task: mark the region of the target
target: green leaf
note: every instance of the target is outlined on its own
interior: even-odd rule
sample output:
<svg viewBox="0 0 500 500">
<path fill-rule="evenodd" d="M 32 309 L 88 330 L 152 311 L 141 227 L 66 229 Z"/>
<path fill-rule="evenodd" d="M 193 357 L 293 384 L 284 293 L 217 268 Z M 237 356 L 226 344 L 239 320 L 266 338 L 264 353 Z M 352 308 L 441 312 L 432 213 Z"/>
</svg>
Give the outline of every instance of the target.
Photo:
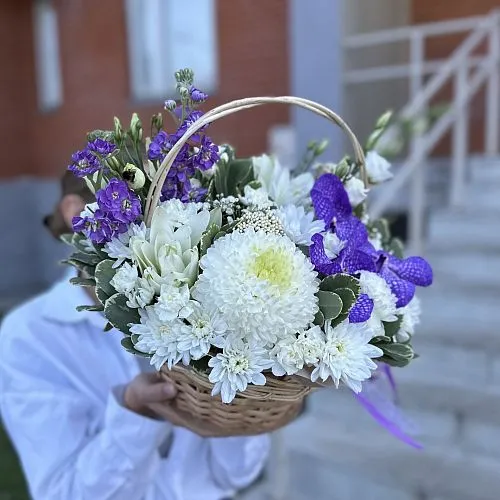
<svg viewBox="0 0 500 500">
<path fill-rule="evenodd" d="M 77 306 L 76 309 L 78 312 L 89 311 L 96 312 L 100 312 L 104 311 L 104 307 L 101 305 L 80 305 L 82 306 Z"/>
<path fill-rule="evenodd" d="M 402 320 L 403 320 L 403 316 L 398 316 L 398 320 L 391 322 L 383 322 L 385 334 L 388 337 L 394 337 L 398 332 L 401 326 Z"/>
<path fill-rule="evenodd" d="M 337 318 L 341 314 L 343 307 L 342 301 L 340 297 L 336 293 L 325 291 L 320 290 L 317 295 L 319 299 L 319 307 L 325 318 L 325 320 L 329 320 Z"/>
<path fill-rule="evenodd" d="M 109 259 L 105 259 L 107 260 L 100 261 L 95 270 L 96 288 L 96 293 L 99 299 L 104 304 L 110 297 L 116 293 L 116 291 L 110 282 L 118 270 L 112 267 L 115 261 Z"/>
<path fill-rule="evenodd" d="M 354 293 L 357 298 L 360 292 L 360 287 L 359 280 L 347 274 L 339 273 L 339 274 L 328 276 L 321 281 L 320 286 L 320 290 L 334 292 L 340 288 L 346 288 L 351 289 Z"/>
<path fill-rule="evenodd" d="M 216 193 L 225 196 L 237 196 L 242 194 L 244 186 L 254 180 L 253 168 L 251 159 L 240 159 L 230 161 L 229 163 L 219 162 L 214 177 Z"/>
<path fill-rule="evenodd" d="M 383 242 L 385 242 L 389 241 L 391 235 L 390 234 L 390 230 L 388 222 L 386 219 L 378 219 L 372 223 L 372 227 L 380 234 Z"/>
<path fill-rule="evenodd" d="M 64 234 L 59 237 L 62 242 L 70 246 L 74 246 L 72 241 L 74 234 L 72 233 L 67 233 L 65 234 Z"/>
<path fill-rule="evenodd" d="M 126 336 L 121 340 L 121 344 L 129 353 L 143 357 L 150 358 L 151 356 L 150 354 L 144 353 L 136 349 L 130 337 Z"/>
<path fill-rule="evenodd" d="M 77 260 L 71 258 L 61 261 L 62 265 L 63 264 L 72 266 L 81 271 L 85 273 L 88 277 L 93 277 L 95 272 L 95 266 L 91 266 Z"/>
<path fill-rule="evenodd" d="M 86 287 L 93 287 L 97 284 L 94 278 L 88 278 L 74 277 L 70 279 L 70 283 L 74 285 Z"/>
<path fill-rule="evenodd" d="M 218 229 L 220 229 L 222 225 L 222 211 L 220 207 L 219 207 L 212 209 L 210 212 L 210 217 L 208 226 L 215 225 L 216 225 Z"/>
<path fill-rule="evenodd" d="M 315 316 L 314 320 L 314 324 L 319 326 L 321 327 L 324 325 L 325 321 L 325 316 L 319 309 Z"/>
<path fill-rule="evenodd" d="M 104 332 L 106 332 L 110 331 L 114 328 L 112 324 L 108 322 L 105 326 L 104 328 Z"/>
<path fill-rule="evenodd" d="M 230 170 L 229 163 L 219 162 L 215 171 L 214 178 L 214 185 L 216 194 L 226 195 L 228 188 L 228 179 Z"/>
<path fill-rule="evenodd" d="M 137 309 L 131 308 L 126 305 L 127 299 L 123 294 L 116 293 L 106 301 L 104 308 L 104 313 L 109 322 L 116 328 L 126 335 L 130 335 L 129 324 L 136 324 L 140 323 L 140 317 Z"/>
<path fill-rule="evenodd" d="M 386 336 L 382 337 L 377 337 L 371 340 L 371 344 L 380 348 L 383 352 L 383 356 L 377 359 L 388 364 L 391 366 L 400 367 L 408 365 L 415 357 L 412 346 L 408 343 L 400 343 L 394 342 Z"/>
<path fill-rule="evenodd" d="M 216 224 L 211 224 L 208 228 L 203 234 L 200 241 L 200 258 L 205 255 L 208 249 L 212 244 L 215 237 L 220 231 L 220 227 Z"/>
<path fill-rule="evenodd" d="M 87 255 L 91 255 L 95 256 L 96 255 L 93 250 L 95 249 L 94 245 L 90 242 L 88 240 L 85 236 L 79 233 L 74 233 L 72 237 L 72 244 L 76 250 L 82 253 Z M 89 251 L 89 244 L 92 250 L 93 251 Z"/>
<path fill-rule="evenodd" d="M 404 246 L 400 239 L 396 238 L 393 238 L 390 242 L 387 248 L 387 250 L 395 256 L 400 259 L 404 258 Z"/>
<path fill-rule="evenodd" d="M 334 328 L 340 324 L 348 318 L 348 314 L 341 314 L 331 321 L 331 326 Z"/>
<path fill-rule="evenodd" d="M 342 299 L 343 307 L 341 313 L 343 314 L 347 314 L 355 303 L 357 298 L 354 292 L 349 288 L 336 288 L 335 293 Z"/>
<path fill-rule="evenodd" d="M 101 260 L 99 256 L 97 254 L 93 254 L 80 252 L 74 252 L 70 257 L 72 260 L 76 260 L 83 263 L 88 265 L 93 266 L 97 265 Z"/>
</svg>

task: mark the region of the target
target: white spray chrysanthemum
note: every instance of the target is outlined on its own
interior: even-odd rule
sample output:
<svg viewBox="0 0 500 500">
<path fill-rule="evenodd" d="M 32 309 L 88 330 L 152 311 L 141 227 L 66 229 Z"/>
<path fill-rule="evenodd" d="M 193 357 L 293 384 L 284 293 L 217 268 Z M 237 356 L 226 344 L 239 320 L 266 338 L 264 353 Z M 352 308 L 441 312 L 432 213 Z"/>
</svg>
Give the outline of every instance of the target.
<svg viewBox="0 0 500 500">
<path fill-rule="evenodd" d="M 148 230 L 144 223 L 138 224 L 131 223 L 127 232 L 120 234 L 112 239 L 112 240 L 104 245 L 104 250 L 112 259 L 117 259 L 113 266 L 114 268 L 118 267 L 126 260 L 132 260 L 133 256 L 132 250 L 129 246 L 130 237 L 134 237 L 145 240 L 148 236 Z"/>
<path fill-rule="evenodd" d="M 301 333 L 297 337 L 290 336 L 280 340 L 270 351 L 270 356 L 274 363 L 272 367 L 272 371 L 275 376 L 292 375 L 303 369 L 305 365 L 313 365 L 318 363 L 324 349 L 325 343 L 325 338 L 324 334 L 319 326 L 315 326 L 310 329 Z"/>
<path fill-rule="evenodd" d="M 209 350 L 212 345 L 222 347 L 227 329 L 227 325 L 219 312 L 210 312 L 206 310 L 196 301 L 191 301 L 192 313 L 187 317 L 188 329 L 184 329 L 179 337 L 178 348 L 181 353 L 188 352 L 192 359 L 197 360 L 208 354 Z"/>
<path fill-rule="evenodd" d="M 200 262 L 202 273 L 192 290 L 193 297 L 209 310 L 219 310 L 230 329 L 242 338 L 258 340 L 263 343 L 271 343 L 286 336 L 306 329 L 313 320 L 318 309 L 318 301 L 315 294 L 318 290 L 318 280 L 312 264 L 288 237 L 248 229 L 244 233 L 234 232 L 216 240 Z"/>
<path fill-rule="evenodd" d="M 389 286 L 385 280 L 377 274 L 369 271 L 361 271 L 359 279 L 361 289 L 361 293 L 368 295 L 374 302 L 372 317 L 380 321 L 391 322 L 397 320 L 396 309 L 397 298 L 392 292 Z"/>
<path fill-rule="evenodd" d="M 367 380 L 371 377 L 372 371 L 376 370 L 377 366 L 373 359 L 382 356 L 382 350 L 368 343 L 372 337 L 372 332 L 366 324 L 351 324 L 347 320 L 334 328 L 329 321 L 325 325 L 325 332 L 326 342 L 318 365 L 311 374 L 311 380 L 314 382 L 320 379 L 325 382 L 330 376 L 337 388 L 341 381 L 357 394 L 361 391 L 363 381 Z"/>
<path fill-rule="evenodd" d="M 156 304 L 154 305 L 155 311 L 161 321 L 170 321 L 178 317 L 185 318 L 192 313 L 193 309 L 192 305 L 190 303 L 190 294 L 188 285 L 177 286 L 173 284 L 162 284 L 160 288 L 160 293 Z"/>
<path fill-rule="evenodd" d="M 395 338 L 400 342 L 406 342 L 415 334 L 415 327 L 419 324 L 421 311 L 420 300 L 415 296 L 406 306 L 398 309 L 397 311 L 398 315 L 402 315 L 402 320 L 400 328 Z"/>
<path fill-rule="evenodd" d="M 271 367 L 272 363 L 269 358 L 268 353 L 262 348 L 255 345 L 251 345 L 239 339 L 230 343 L 223 349 L 223 352 L 210 359 L 209 365 L 212 369 L 209 375 L 209 379 L 214 385 L 212 391 L 212 396 L 220 394 L 221 398 L 224 403 L 229 403 L 235 398 L 237 391 L 242 392 L 246 390 L 249 384 L 260 385 L 265 385 L 266 379 L 262 371 Z"/>
<path fill-rule="evenodd" d="M 139 310 L 141 323 L 130 326 L 130 332 L 138 336 L 138 340 L 134 347 L 145 354 L 152 354 L 151 363 L 158 370 L 165 364 L 170 368 L 182 359 L 185 365 L 189 363 L 189 357 L 186 355 L 184 359 L 178 348 L 178 339 L 188 330 L 188 326 L 178 319 L 169 322 L 161 321 L 152 307 Z"/>
<path fill-rule="evenodd" d="M 129 264 L 128 262 L 125 262 L 117 271 L 113 277 L 110 281 L 111 286 L 114 287 L 117 292 L 124 294 L 128 294 L 132 292 L 136 286 L 139 277 L 138 272 L 137 266 Z"/>
<path fill-rule="evenodd" d="M 280 208 L 276 211 L 276 215 L 281 222 L 283 226 L 285 233 L 295 244 L 309 246 L 312 244 L 311 239 L 314 234 L 321 233 L 326 228 L 323 220 L 314 220 L 314 212 L 306 212 L 304 207 L 293 205 L 287 205 Z"/>
</svg>

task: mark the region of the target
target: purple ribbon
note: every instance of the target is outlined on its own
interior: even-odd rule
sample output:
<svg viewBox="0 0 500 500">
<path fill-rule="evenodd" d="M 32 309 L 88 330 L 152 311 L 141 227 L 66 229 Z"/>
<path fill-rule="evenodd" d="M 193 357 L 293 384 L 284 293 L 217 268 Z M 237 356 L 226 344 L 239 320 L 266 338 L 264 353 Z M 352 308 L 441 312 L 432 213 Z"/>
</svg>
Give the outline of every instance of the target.
<svg viewBox="0 0 500 500">
<path fill-rule="evenodd" d="M 417 449 L 422 449 L 422 445 L 412 438 L 409 434 L 412 430 L 412 425 L 407 418 L 404 417 L 397 405 L 397 393 L 396 384 L 391 370 L 388 365 L 381 363 L 371 379 L 365 384 L 361 393 L 354 395 L 357 399 L 375 420 L 397 438 L 403 442 Z"/>
</svg>

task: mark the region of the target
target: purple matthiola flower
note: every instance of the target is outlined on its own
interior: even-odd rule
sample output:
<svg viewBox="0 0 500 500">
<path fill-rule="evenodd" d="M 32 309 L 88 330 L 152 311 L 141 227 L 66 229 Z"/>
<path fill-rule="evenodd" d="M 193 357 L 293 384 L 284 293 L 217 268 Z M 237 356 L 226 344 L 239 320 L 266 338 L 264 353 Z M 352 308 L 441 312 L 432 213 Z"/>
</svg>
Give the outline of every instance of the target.
<svg viewBox="0 0 500 500">
<path fill-rule="evenodd" d="M 201 142 L 199 150 L 196 153 L 191 159 L 193 165 L 203 171 L 210 169 L 220 158 L 218 151 L 218 146 L 212 142 L 210 138 L 206 136 L 204 136 Z"/>
<path fill-rule="evenodd" d="M 180 138 L 187 130 L 190 126 L 203 116 L 203 113 L 200 111 L 191 111 L 179 127 L 177 131 L 177 136 Z M 200 135 L 197 133 L 191 137 L 192 140 L 198 142 L 201 140 Z M 205 125 L 200 131 L 206 130 L 207 125 Z"/>
<path fill-rule="evenodd" d="M 190 91 L 190 96 L 192 101 L 196 103 L 200 103 L 206 101 L 208 98 L 208 94 L 207 94 L 193 86 L 191 86 Z"/>
<path fill-rule="evenodd" d="M 132 191 L 129 188 L 126 182 L 115 178 L 110 180 L 106 188 L 99 190 L 96 194 L 97 201 L 101 210 L 108 215 L 110 220 L 119 223 L 130 223 L 135 221 L 141 214 L 141 205 L 139 197 Z"/>
<path fill-rule="evenodd" d="M 87 148 L 92 152 L 102 156 L 107 156 L 113 152 L 116 148 L 116 145 L 110 142 L 100 138 L 95 139 L 95 140 L 88 143 Z"/>
<path fill-rule="evenodd" d="M 162 130 L 154 137 L 149 147 L 148 152 L 148 156 L 149 160 L 153 161 L 157 160 L 161 161 L 170 150 L 177 141 L 179 136 L 175 135 L 170 135 Z"/>
<path fill-rule="evenodd" d="M 81 232 L 94 243 L 100 244 L 111 240 L 114 232 L 112 228 L 109 220 L 101 210 L 96 210 L 93 216 L 79 217 L 74 217 L 72 220 L 73 228 L 75 232 Z"/>
<path fill-rule="evenodd" d="M 72 156 L 72 163 L 68 166 L 68 170 L 72 171 L 75 176 L 80 177 L 85 177 L 92 174 L 96 172 L 101 168 L 101 164 L 98 158 L 94 155 L 87 149 L 75 152 Z"/>
<path fill-rule="evenodd" d="M 409 257 L 405 259 L 400 259 L 384 251 L 378 251 L 377 271 L 386 281 L 389 285 L 393 293 L 397 298 L 396 307 L 403 307 L 411 301 L 415 293 L 416 286 L 421 286 L 425 287 L 431 285 L 433 280 L 433 272 L 431 267 L 427 261 L 421 257 L 415 256 Z"/>
</svg>

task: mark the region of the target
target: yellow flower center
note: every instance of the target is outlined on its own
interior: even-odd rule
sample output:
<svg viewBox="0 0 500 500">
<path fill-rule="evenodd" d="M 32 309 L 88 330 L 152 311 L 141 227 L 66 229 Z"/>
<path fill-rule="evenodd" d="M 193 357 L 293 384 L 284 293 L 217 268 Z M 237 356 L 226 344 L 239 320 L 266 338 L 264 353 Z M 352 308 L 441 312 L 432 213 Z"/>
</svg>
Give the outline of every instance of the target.
<svg viewBox="0 0 500 500">
<path fill-rule="evenodd" d="M 272 284 L 277 286 L 282 290 L 289 288 L 292 280 L 292 268 L 289 255 L 281 249 L 268 249 L 257 255 L 254 261 L 250 266 L 249 272 L 260 279 L 265 280 Z"/>
</svg>

